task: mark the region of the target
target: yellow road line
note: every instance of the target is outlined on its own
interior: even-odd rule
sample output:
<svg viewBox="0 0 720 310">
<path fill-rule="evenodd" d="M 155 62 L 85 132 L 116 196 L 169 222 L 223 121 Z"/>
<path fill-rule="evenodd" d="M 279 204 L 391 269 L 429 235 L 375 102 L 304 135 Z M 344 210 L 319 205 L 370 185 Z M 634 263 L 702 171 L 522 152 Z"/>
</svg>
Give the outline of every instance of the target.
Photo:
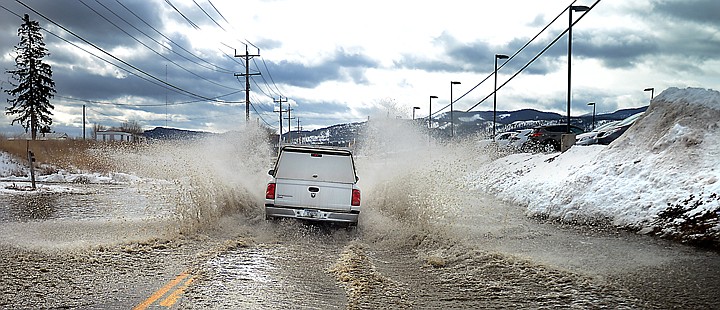
<svg viewBox="0 0 720 310">
<path fill-rule="evenodd" d="M 140 304 L 133 308 L 133 310 L 144 310 L 167 293 L 171 289 L 190 275 L 189 273 L 183 272 L 177 276 L 177 277 L 155 292 L 148 298 Z"/>
<path fill-rule="evenodd" d="M 174 305 L 180 297 L 180 296 L 194 280 L 194 277 L 190 277 L 183 285 L 179 287 L 169 295 L 169 296 L 159 303 L 161 306 L 170 307 Z"/>
</svg>

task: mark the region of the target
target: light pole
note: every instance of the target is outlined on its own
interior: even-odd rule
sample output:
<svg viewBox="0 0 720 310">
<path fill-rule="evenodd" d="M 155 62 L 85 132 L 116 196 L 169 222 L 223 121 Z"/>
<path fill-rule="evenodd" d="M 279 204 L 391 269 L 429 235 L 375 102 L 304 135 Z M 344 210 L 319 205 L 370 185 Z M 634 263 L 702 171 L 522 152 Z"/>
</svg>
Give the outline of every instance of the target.
<svg viewBox="0 0 720 310">
<path fill-rule="evenodd" d="M 568 78 L 567 101 L 567 133 L 570 133 L 570 122 L 571 100 L 571 70 L 572 48 L 572 23 L 573 25 L 572 12 L 574 11 L 581 12 L 585 12 L 590 10 L 590 8 L 586 6 L 572 6 L 572 5 L 568 7 L 569 15 L 568 42 Z"/>
<path fill-rule="evenodd" d="M 592 130 L 596 129 L 595 128 L 595 119 L 596 103 L 594 102 L 589 102 L 588 105 L 593 107 L 592 122 Z"/>
<path fill-rule="evenodd" d="M 493 122 L 492 137 L 493 141 L 495 140 L 496 130 L 496 119 L 497 103 L 496 99 L 497 87 L 497 75 L 498 59 L 507 59 L 510 57 L 509 56 L 501 54 L 496 54 L 494 58 L 494 76 L 493 109 Z"/>
<path fill-rule="evenodd" d="M 454 125 L 453 106 L 453 97 L 452 93 L 453 89 L 453 85 L 460 84 L 461 84 L 461 82 L 455 81 L 451 81 L 450 84 L 450 115 L 451 121 L 450 119 L 451 125 L 451 137 L 454 137 Z"/>
<path fill-rule="evenodd" d="M 653 98 L 654 100 L 654 88 L 650 87 L 651 88 L 645 88 L 644 91 L 650 91 L 651 93 L 651 102 Z"/>
<path fill-rule="evenodd" d="M 413 107 L 412 114 L 412 119 L 415 120 L 415 110 L 417 110 L 421 108 L 419 107 Z"/>
<path fill-rule="evenodd" d="M 429 104 L 428 123 L 428 139 L 429 143 L 431 138 L 431 134 L 432 122 L 431 124 L 432 116 L 432 99 L 436 99 L 439 97 L 437 96 L 432 95 L 430 96 L 429 97 Z"/>
<path fill-rule="evenodd" d="M 432 108 L 432 99 L 437 99 L 438 97 L 439 96 L 435 96 L 431 95 L 430 97 L 429 95 L 429 107 L 428 124 L 428 129 L 431 129 L 432 125 L 431 127 Z"/>
</svg>

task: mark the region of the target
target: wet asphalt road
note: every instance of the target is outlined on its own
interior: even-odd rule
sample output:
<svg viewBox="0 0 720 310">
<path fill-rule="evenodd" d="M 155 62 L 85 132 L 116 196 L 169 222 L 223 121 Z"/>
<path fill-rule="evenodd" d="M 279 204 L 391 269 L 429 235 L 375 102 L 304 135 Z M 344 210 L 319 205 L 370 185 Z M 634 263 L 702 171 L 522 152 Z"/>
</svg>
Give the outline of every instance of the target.
<svg viewBox="0 0 720 310">
<path fill-rule="evenodd" d="M 508 205 L 476 193 L 461 212 L 431 221 L 411 221 L 387 210 L 368 208 L 356 230 L 305 224 L 293 221 L 265 222 L 259 213 L 229 214 L 218 220 L 214 229 L 188 234 L 177 228 L 182 222 L 173 217 L 173 203 L 150 194 L 143 186 L 80 186 L 78 192 L 36 196 L 0 195 L 0 257 L 0 309 L 68 308 L 87 309 L 308 309 L 437 309 L 598 308 L 661 309 L 679 308 L 710 309 L 717 308 L 716 292 L 720 290 L 720 256 L 713 252 L 603 227 L 562 226 L 526 218 L 521 207 Z"/>
</svg>

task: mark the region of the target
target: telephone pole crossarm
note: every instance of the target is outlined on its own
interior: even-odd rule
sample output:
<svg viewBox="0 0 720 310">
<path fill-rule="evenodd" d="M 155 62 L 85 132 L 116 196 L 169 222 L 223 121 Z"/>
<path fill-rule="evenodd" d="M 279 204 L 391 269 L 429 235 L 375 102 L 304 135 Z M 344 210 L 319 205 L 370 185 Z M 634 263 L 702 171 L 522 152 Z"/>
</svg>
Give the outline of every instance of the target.
<svg viewBox="0 0 720 310">
<path fill-rule="evenodd" d="M 273 99 L 273 102 L 278 103 L 279 103 L 279 108 L 277 112 L 279 113 L 279 131 L 280 141 L 282 141 L 283 125 L 283 114 L 281 113 L 288 112 L 289 112 L 289 108 L 288 110 L 283 110 L 282 108 L 282 104 L 283 102 L 287 102 L 287 98 L 283 99 L 281 96 L 278 100 Z"/>
<path fill-rule="evenodd" d="M 245 73 L 236 73 L 233 75 L 237 77 L 241 76 L 245 77 L 245 88 L 246 122 L 249 121 L 250 107 L 250 76 L 255 75 L 260 75 L 260 72 L 254 73 L 249 73 L 249 60 L 253 57 L 260 57 L 258 49 L 258 54 L 250 55 L 246 45 L 246 50 L 244 55 L 238 55 L 236 50 L 235 53 L 235 57 L 240 57 L 244 58 L 245 64 Z"/>
</svg>

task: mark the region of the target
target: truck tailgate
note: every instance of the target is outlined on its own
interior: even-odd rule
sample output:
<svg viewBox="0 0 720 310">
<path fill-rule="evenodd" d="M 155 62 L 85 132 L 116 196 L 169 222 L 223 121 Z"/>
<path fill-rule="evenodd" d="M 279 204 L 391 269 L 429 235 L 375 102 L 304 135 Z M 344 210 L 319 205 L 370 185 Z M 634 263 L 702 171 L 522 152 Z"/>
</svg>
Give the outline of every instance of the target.
<svg viewBox="0 0 720 310">
<path fill-rule="evenodd" d="M 276 190 L 275 205 L 291 207 L 320 209 L 325 210 L 349 212 L 351 208 L 352 190 L 352 184 L 342 183 L 324 182 L 278 178 L 276 181 Z"/>
</svg>

